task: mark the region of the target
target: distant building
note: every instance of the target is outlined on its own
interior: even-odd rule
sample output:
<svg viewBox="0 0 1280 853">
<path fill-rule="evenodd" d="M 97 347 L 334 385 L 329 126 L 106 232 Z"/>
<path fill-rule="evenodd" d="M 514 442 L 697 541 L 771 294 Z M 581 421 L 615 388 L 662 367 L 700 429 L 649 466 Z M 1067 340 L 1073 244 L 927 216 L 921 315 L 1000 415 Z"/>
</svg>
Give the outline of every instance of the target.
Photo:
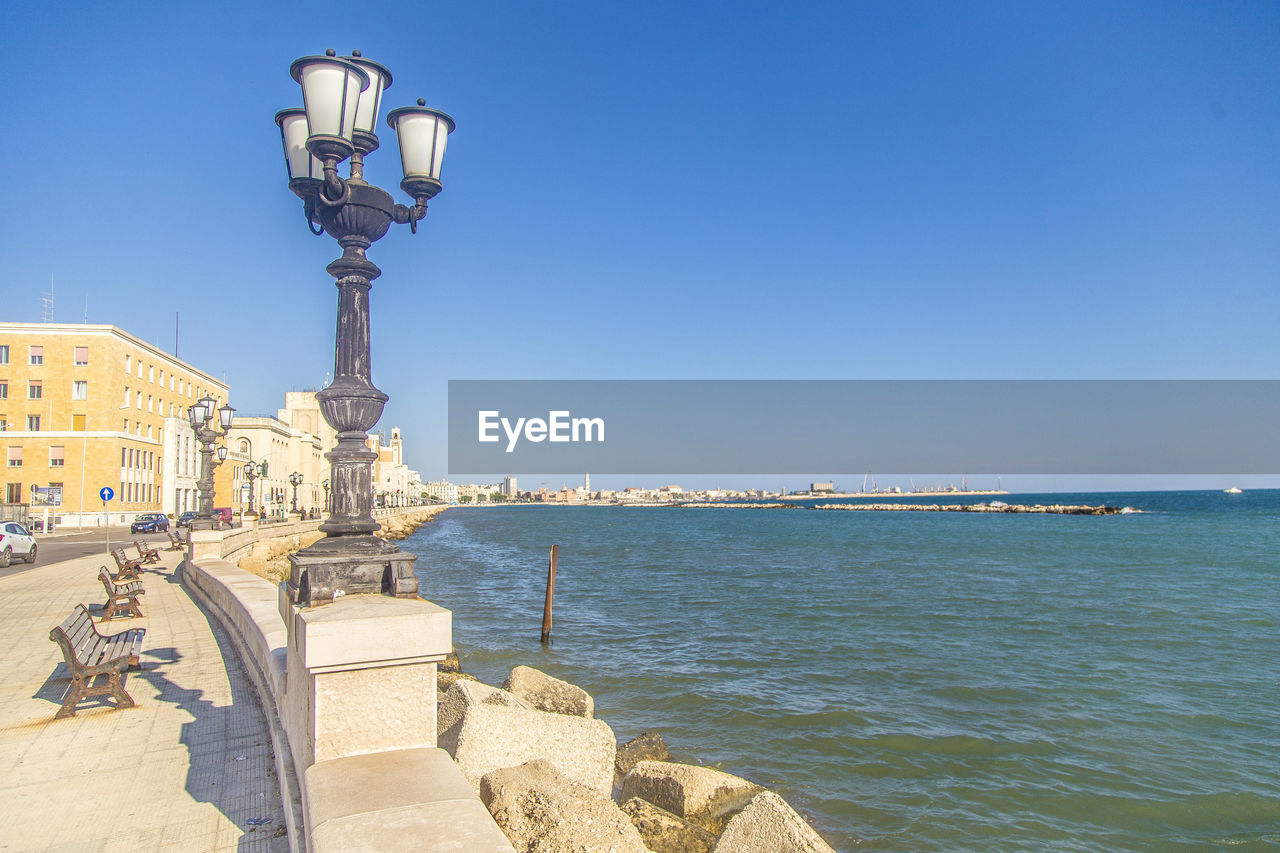
<svg viewBox="0 0 1280 853">
<path fill-rule="evenodd" d="M 518 495 L 518 491 L 517 478 L 510 476 L 505 476 L 503 482 L 501 492 L 510 499 L 515 499 Z"/>
<path fill-rule="evenodd" d="M 810 491 L 817 493 L 833 493 L 835 489 L 833 482 L 814 482 L 810 484 Z"/>
<path fill-rule="evenodd" d="M 104 507 L 98 493 L 107 486 L 115 493 L 108 507 L 119 522 L 139 513 L 194 505 L 194 478 L 190 474 L 195 457 L 189 426 L 180 437 L 169 434 L 177 421 L 185 421 L 188 407 L 207 394 L 221 405 L 227 402 L 228 386 L 203 371 L 112 325 L 2 322 L 0 326 L 0 431 L 5 457 L 3 502 L 13 504 L 30 503 L 32 486 L 40 488 L 40 502 L 64 526 L 100 524 Z M 180 482 L 175 474 L 185 472 Z"/>
<path fill-rule="evenodd" d="M 423 492 L 430 498 L 447 503 L 453 504 L 458 502 L 458 487 L 454 484 L 442 480 L 425 483 L 422 487 Z"/>
</svg>

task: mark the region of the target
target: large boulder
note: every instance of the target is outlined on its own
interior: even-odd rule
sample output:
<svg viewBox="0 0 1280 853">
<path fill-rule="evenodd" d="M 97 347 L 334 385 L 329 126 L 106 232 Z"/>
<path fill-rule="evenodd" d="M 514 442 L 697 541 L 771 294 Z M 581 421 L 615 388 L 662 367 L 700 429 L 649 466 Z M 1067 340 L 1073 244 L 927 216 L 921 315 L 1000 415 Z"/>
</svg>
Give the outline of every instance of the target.
<svg viewBox="0 0 1280 853">
<path fill-rule="evenodd" d="M 778 794 L 765 790 L 754 797 L 744 809 L 730 819 L 713 849 L 713 853 L 836 853 Z"/>
<path fill-rule="evenodd" d="M 480 680 L 471 674 L 459 671 L 445 671 L 437 670 L 437 696 L 441 697 L 457 682 L 463 680 L 477 682 Z"/>
<path fill-rule="evenodd" d="M 696 825 L 637 797 L 628 800 L 620 807 L 639 831 L 646 847 L 653 853 L 708 853 L 716 842 L 716 836 Z"/>
<path fill-rule="evenodd" d="M 638 797 L 694 823 L 715 834 L 719 834 L 730 817 L 745 806 L 763 788 L 744 779 L 714 769 L 677 763 L 645 760 L 637 763 L 623 779 L 620 802 Z"/>
<path fill-rule="evenodd" d="M 513 767 L 544 757 L 562 774 L 607 796 L 611 793 L 616 744 L 612 730 L 604 721 L 538 711 L 510 693 L 478 682 L 458 681 L 440 699 L 438 713 L 438 746 L 450 753 L 472 785 L 478 788 L 481 778 L 493 770 Z"/>
<path fill-rule="evenodd" d="M 659 732 L 645 731 L 635 738 L 618 748 L 615 760 L 615 769 L 617 773 L 624 776 L 637 763 L 642 760 L 667 761 L 671 758 L 667 745 Z"/>
<path fill-rule="evenodd" d="M 522 765 L 493 771 L 483 776 L 480 783 L 480 798 L 518 853 L 648 853 L 639 832 L 607 795 L 578 783 L 560 773 L 548 760 L 536 760 Z"/>
<path fill-rule="evenodd" d="M 541 711 L 589 718 L 593 717 L 594 707 L 593 698 L 579 687 L 527 666 L 516 666 L 503 684 L 504 689 Z"/>
</svg>

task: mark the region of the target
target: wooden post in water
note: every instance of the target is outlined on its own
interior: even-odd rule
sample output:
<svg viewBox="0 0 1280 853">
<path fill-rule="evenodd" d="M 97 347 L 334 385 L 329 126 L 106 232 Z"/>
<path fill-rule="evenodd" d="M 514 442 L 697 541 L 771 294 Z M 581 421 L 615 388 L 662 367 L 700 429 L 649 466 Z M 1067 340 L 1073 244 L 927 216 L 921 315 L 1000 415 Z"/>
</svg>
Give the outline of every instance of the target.
<svg viewBox="0 0 1280 853">
<path fill-rule="evenodd" d="M 558 554 L 558 545 L 551 546 L 543 616 L 542 625 L 541 641 L 544 645 L 549 642 L 552 625 L 552 612 Z"/>
</svg>

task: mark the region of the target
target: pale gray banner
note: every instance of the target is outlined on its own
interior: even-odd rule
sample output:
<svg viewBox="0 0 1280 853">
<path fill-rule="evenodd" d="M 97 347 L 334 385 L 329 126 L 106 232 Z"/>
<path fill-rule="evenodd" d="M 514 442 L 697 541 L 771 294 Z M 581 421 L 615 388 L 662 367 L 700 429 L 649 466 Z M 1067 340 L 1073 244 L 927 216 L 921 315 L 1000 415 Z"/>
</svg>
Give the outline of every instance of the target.
<svg viewBox="0 0 1280 853">
<path fill-rule="evenodd" d="M 449 473 L 512 475 L 551 472 L 589 472 L 597 474 L 765 474 L 887 472 L 897 473 L 1084 474 L 1280 474 L 1280 380 L 450 380 L 449 385 Z"/>
</svg>

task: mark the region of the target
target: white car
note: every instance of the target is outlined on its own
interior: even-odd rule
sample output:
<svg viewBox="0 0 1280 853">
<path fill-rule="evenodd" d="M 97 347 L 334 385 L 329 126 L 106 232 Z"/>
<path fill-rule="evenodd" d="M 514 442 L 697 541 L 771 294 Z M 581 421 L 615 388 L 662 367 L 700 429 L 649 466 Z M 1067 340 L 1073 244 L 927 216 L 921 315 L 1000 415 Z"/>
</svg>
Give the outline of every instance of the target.
<svg viewBox="0 0 1280 853">
<path fill-rule="evenodd" d="M 18 522 L 0 522 L 0 568 L 7 568 L 15 557 L 21 557 L 26 563 L 34 563 L 37 555 L 37 547 L 35 539 L 25 527 Z"/>
</svg>

